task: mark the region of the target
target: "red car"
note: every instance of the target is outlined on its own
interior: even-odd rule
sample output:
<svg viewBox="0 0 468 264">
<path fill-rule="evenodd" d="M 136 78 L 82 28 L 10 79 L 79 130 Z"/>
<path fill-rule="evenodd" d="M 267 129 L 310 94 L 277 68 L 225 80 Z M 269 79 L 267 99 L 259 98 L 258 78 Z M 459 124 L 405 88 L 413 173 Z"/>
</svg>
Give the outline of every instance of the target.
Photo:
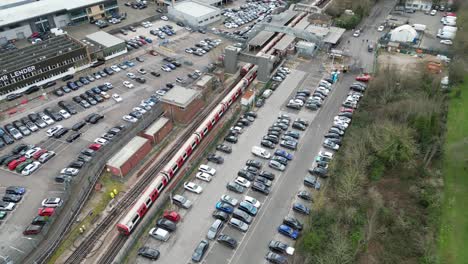
<svg viewBox="0 0 468 264">
<path fill-rule="evenodd" d="M 39 208 L 38 211 L 38 215 L 41 216 L 47 216 L 49 217 L 53 215 L 55 211 L 55 208 L 51 207 L 42 207 L 44 208 Z"/>
<path fill-rule="evenodd" d="M 26 161 L 26 157 L 23 156 L 18 159 L 11 161 L 8 165 L 9 170 L 13 170 L 23 162 Z"/>
<path fill-rule="evenodd" d="M 94 151 L 98 151 L 102 146 L 102 145 L 95 143 L 92 144 L 88 146 L 90 147 L 87 148 L 94 150 Z"/>
<path fill-rule="evenodd" d="M 154 56 L 158 56 L 159 54 L 154 50 L 150 50 L 149 53 Z"/>
<path fill-rule="evenodd" d="M 46 149 L 42 149 L 40 150 L 33 155 L 33 158 L 37 160 L 41 155 L 47 152 L 47 151 Z"/>
<path fill-rule="evenodd" d="M 31 225 L 27 227 L 23 232 L 24 235 L 35 235 L 40 233 L 42 229 L 42 226 L 40 225 Z"/>
<path fill-rule="evenodd" d="M 358 81 L 367 82 L 371 79 L 371 76 L 368 74 L 362 74 L 356 77 L 357 82 Z"/>
<path fill-rule="evenodd" d="M 354 109 L 345 107 L 341 107 L 340 110 L 340 112 L 346 112 L 353 113 L 354 111 Z"/>
<path fill-rule="evenodd" d="M 181 218 L 181 216 L 175 211 L 165 211 L 163 215 L 164 218 L 174 222 L 177 223 Z"/>
</svg>

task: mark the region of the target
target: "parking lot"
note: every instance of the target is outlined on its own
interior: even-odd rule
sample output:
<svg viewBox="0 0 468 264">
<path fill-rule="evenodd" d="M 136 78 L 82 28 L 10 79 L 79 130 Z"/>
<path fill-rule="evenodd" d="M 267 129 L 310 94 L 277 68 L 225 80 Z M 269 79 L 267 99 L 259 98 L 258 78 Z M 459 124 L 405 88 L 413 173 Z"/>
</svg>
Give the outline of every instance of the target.
<svg viewBox="0 0 468 264">
<path fill-rule="evenodd" d="M 342 89 L 343 84 L 350 81 L 348 76 L 338 84 L 319 111 L 314 111 L 304 108 L 300 111 L 287 108 L 288 98 L 300 89 L 312 89 L 325 74 L 317 65 L 312 64 L 307 66 L 308 72 L 294 70 L 266 101 L 265 105 L 256 112 L 258 116 L 252 124 L 239 135 L 239 140 L 237 144 L 224 143 L 232 146 L 232 154 L 225 154 L 217 151 L 224 159 L 224 164 L 218 165 L 211 162 L 206 163 L 217 171 L 212 181 L 208 183 L 197 179 L 190 180 L 203 187 L 203 191 L 200 195 L 184 191 L 180 193 L 194 203 L 191 209 L 177 209 L 182 217 L 182 223 L 178 225 L 176 230 L 167 242 L 158 241 L 152 238 L 147 239 L 146 246 L 158 249 L 161 253 L 159 262 L 168 263 L 191 263 L 191 258 L 193 251 L 200 241 L 206 237 L 206 233 L 215 219 L 211 215 L 215 208 L 215 204 L 224 193 L 242 201 L 245 194 L 258 199 L 262 204 L 247 232 L 243 233 L 226 224 L 220 233 L 227 234 L 238 241 L 238 247 L 232 250 L 216 241 L 210 241 L 210 246 L 202 262 L 203 263 L 265 263 L 265 256 L 268 251 L 268 244 L 270 240 L 280 240 L 292 246 L 293 241 L 277 233 L 276 229 L 281 223 L 283 218 L 288 215 L 293 215 L 303 222 L 304 218 L 296 213 L 290 212 L 292 202 L 298 199 L 295 195 L 298 191 L 307 189 L 314 195 L 314 190 L 302 186 L 302 181 L 316 154 L 321 148 L 322 136 L 331 124 L 334 115 L 338 111 L 338 107 L 346 96 L 346 89 Z M 288 114 L 292 121 L 298 117 L 310 121 L 310 127 L 304 132 L 290 128 L 288 129 L 300 132 L 299 148 L 295 151 L 287 150 L 295 156 L 283 173 L 268 167 L 268 162 L 250 154 L 252 146 L 260 146 L 261 138 L 275 121 L 279 113 Z M 226 184 L 237 177 L 236 172 L 245 166 L 246 159 L 255 159 L 261 161 L 263 165 L 262 170 L 273 172 L 276 176 L 268 196 L 249 190 L 242 194 L 238 194 L 226 189 Z M 150 263 L 146 259 L 138 257 L 136 263 Z M 300 201 L 310 208 L 311 203 Z M 288 65 L 298 65 L 297 61 Z M 272 153 L 275 151 L 266 149 Z"/>
<path fill-rule="evenodd" d="M 60 97 L 50 93 L 47 99 L 40 99 L 30 102 L 24 106 L 24 111 L 19 112 L 2 122 L 2 126 L 24 117 L 33 112 L 38 113 L 43 111 L 47 107 L 55 111 L 62 109 L 56 104 L 60 101 L 65 101 L 72 105 L 77 111 L 75 115 L 35 132 L 2 149 L 1 154 L 6 155 L 18 144 L 31 144 L 56 153 L 56 157 L 50 160 L 29 176 L 23 176 L 4 167 L 0 168 L 1 193 L 4 188 L 12 185 L 22 186 L 28 189 L 23 199 L 19 202 L 14 210 L 8 213 L 5 219 L 1 221 L 0 234 L 3 238 L 0 243 L 0 247 L 5 248 L 4 254 L 11 256 L 20 256 L 26 254 L 40 241 L 41 235 L 32 238 L 23 236 L 22 232 L 36 215 L 42 200 L 48 197 L 64 197 L 65 193 L 64 184 L 55 182 L 54 178 L 60 174 L 60 170 L 76 159 L 79 153 L 112 127 L 121 124 L 132 125 L 121 118 L 130 112 L 144 100 L 156 95 L 156 91 L 162 88 L 167 88 L 166 83 L 175 83 L 176 77 L 180 76 L 187 79 L 186 85 L 197 80 L 187 78 L 187 74 L 192 73 L 196 70 L 203 71 L 204 67 L 209 64 L 211 58 L 207 56 L 199 57 L 191 56 L 192 65 L 181 63 L 180 67 L 170 72 L 161 71 L 161 66 L 167 63 L 162 55 L 154 56 L 147 53 L 150 48 L 141 51 L 131 53 L 106 64 L 105 67 L 120 64 L 126 61 L 132 61 L 136 65 L 102 78 Z M 90 89 L 107 82 L 112 83 L 113 89 L 107 91 L 108 96 L 117 93 L 122 98 L 122 102 L 117 102 L 111 98 L 85 109 L 71 99 Z M 92 113 L 98 113 L 105 117 L 96 124 L 88 124 L 80 130 L 82 136 L 71 143 L 66 141 L 67 137 L 74 132 L 68 132 L 62 138 L 47 137 L 46 130 L 58 124 L 66 128 L 70 128 L 78 122 L 83 120 Z M 162 49 L 158 45 L 153 48 L 167 55 L 174 56 L 184 61 L 177 53 Z M 83 75 L 79 74 L 71 81 L 75 81 L 81 76 L 103 70 L 102 66 L 98 68 L 86 70 Z M 127 72 L 146 79 L 145 83 L 139 83 L 129 78 Z M 192 39 L 188 38 L 184 40 L 176 40 L 185 45 L 192 45 Z M 131 89 L 124 86 L 123 81 L 129 81 L 135 86 Z M 207 36 L 199 33 L 189 33 L 193 36 L 200 39 Z M 66 85 L 64 81 L 57 81 L 56 89 Z M 139 62 L 134 59 L 137 54 L 144 62 Z M 153 76 L 152 71 L 161 73 L 159 77 Z M 137 73 L 139 69 L 144 69 L 146 74 Z"/>
</svg>

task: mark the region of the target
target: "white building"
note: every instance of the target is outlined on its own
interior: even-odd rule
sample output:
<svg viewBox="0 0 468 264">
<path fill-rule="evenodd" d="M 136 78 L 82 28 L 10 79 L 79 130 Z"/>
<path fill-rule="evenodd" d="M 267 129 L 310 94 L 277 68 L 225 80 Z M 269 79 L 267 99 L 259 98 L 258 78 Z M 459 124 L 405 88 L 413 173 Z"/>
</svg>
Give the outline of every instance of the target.
<svg viewBox="0 0 468 264">
<path fill-rule="evenodd" d="M 419 10 L 426 11 L 431 10 L 433 4 L 431 0 L 406 0 L 405 7 L 407 9 Z"/>
<path fill-rule="evenodd" d="M 417 32 L 414 28 L 409 25 L 403 25 L 394 29 L 390 32 L 390 41 L 395 42 L 401 42 L 403 43 L 414 42 L 417 36 L 418 36 Z"/>
<path fill-rule="evenodd" d="M 168 15 L 175 20 L 181 20 L 188 24 L 192 27 L 197 28 L 204 27 L 221 19 L 221 11 L 217 8 L 200 2 L 190 1 L 186 1 L 182 2 L 176 3 L 174 6 L 168 6 Z"/>
</svg>

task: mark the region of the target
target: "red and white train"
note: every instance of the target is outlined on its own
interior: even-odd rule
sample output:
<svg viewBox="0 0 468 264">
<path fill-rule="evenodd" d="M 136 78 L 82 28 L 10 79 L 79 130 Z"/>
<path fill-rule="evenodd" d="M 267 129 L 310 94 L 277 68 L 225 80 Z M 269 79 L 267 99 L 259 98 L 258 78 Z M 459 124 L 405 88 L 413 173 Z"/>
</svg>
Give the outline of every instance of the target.
<svg viewBox="0 0 468 264">
<path fill-rule="evenodd" d="M 139 198 L 125 216 L 121 219 L 117 225 L 118 231 L 123 234 L 129 235 L 159 196 L 164 189 L 200 143 L 212 129 L 214 126 L 233 103 L 252 82 L 256 78 L 258 66 L 252 66 L 247 73 L 202 122 L 200 126 L 196 130 L 180 148 L 180 149 L 159 173 L 143 192 Z"/>
</svg>

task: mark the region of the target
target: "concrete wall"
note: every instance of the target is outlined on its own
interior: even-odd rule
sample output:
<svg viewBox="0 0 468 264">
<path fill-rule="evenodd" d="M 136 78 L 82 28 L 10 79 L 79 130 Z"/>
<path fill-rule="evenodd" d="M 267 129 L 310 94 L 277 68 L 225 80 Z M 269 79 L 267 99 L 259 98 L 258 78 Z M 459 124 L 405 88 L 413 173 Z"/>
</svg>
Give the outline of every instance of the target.
<svg viewBox="0 0 468 264">
<path fill-rule="evenodd" d="M 65 27 L 71 21 L 69 15 L 67 14 L 63 14 L 65 15 L 54 16 L 53 20 L 54 20 L 56 27 L 61 28 Z"/>
<path fill-rule="evenodd" d="M 23 33 L 25 38 L 29 37 L 32 33 L 32 30 L 29 24 L 30 23 L 25 22 L 20 25 L 22 26 L 12 29 L 6 29 L 8 26 L 5 27 L 6 30 L 2 32 L 0 32 L 0 38 L 5 38 L 8 40 L 17 39 L 19 38 L 19 34 Z"/>
</svg>

